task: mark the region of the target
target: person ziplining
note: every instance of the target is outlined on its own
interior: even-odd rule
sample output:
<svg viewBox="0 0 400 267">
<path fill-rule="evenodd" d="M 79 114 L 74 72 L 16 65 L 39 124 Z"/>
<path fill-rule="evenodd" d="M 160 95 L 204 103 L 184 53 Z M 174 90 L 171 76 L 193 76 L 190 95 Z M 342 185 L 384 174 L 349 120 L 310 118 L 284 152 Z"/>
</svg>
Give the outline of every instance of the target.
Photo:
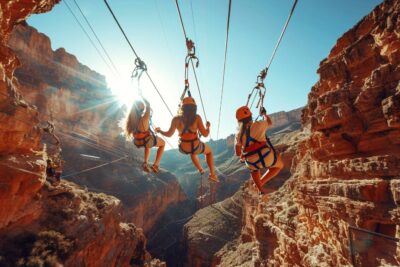
<svg viewBox="0 0 400 267">
<path fill-rule="evenodd" d="M 157 147 L 157 151 L 156 158 L 151 168 L 154 173 L 158 173 L 160 163 L 165 147 L 165 141 L 156 135 L 151 128 L 151 122 L 152 110 L 149 101 L 143 97 L 140 85 L 140 79 L 142 75 L 147 69 L 146 63 L 139 58 L 136 58 L 135 63 L 135 67 L 131 76 L 132 80 L 137 80 L 137 88 L 139 99 L 136 99 L 132 105 L 130 111 L 125 120 L 125 126 L 124 130 L 126 138 L 129 139 L 133 138 L 133 142 L 137 148 L 143 148 L 144 152 L 143 171 L 150 172 L 150 168 L 148 166 L 148 162 L 152 146 L 153 147 Z"/>
<path fill-rule="evenodd" d="M 198 156 L 200 154 L 204 154 L 209 168 L 209 180 L 212 182 L 220 182 L 215 172 L 213 153 L 210 147 L 200 140 L 200 136 L 208 137 L 210 133 L 210 122 L 206 120 L 206 125 L 204 126 L 202 118 L 197 113 L 197 105 L 191 94 L 189 79 L 189 74 L 190 66 L 192 66 L 199 92 L 200 98 L 201 100 L 201 94 L 195 71 L 195 67 L 198 67 L 199 61 L 196 55 L 195 43 L 187 37 L 179 6 L 178 1 L 176 0 L 176 5 L 182 27 L 186 42 L 187 52 L 185 60 L 185 78 L 184 82 L 185 86 L 181 97 L 181 101 L 178 113 L 172 120 L 168 131 L 163 131 L 158 127 L 156 131 L 167 137 L 171 137 L 177 129 L 179 133 L 179 151 L 184 154 L 190 155 L 192 161 L 194 165 L 203 177 L 205 172 L 201 165 Z M 205 116 L 206 116 L 203 102 L 202 104 L 203 110 Z"/>
<path fill-rule="evenodd" d="M 272 119 L 268 116 L 264 105 L 264 101 L 266 90 L 264 82 L 277 51 L 297 4 L 298 0 L 295 0 L 289 15 L 285 23 L 267 66 L 263 69 L 257 77 L 256 85 L 249 94 L 247 100 L 246 105 L 239 107 L 236 111 L 236 118 L 239 125 L 235 138 L 235 154 L 240 158 L 241 162 L 244 162 L 250 171 L 252 178 L 261 195 L 264 195 L 262 200 L 267 200 L 269 196 L 265 194 L 272 192 L 264 187 L 271 179 L 278 175 L 284 166 L 281 156 L 277 152 L 270 141 L 267 135 L 267 130 L 272 124 Z M 253 120 L 253 115 L 251 111 L 254 102 L 256 102 L 256 106 L 259 110 L 259 114 L 255 120 Z M 266 172 L 262 175 L 263 169 Z"/>
<path fill-rule="evenodd" d="M 148 164 L 150 153 L 152 147 L 157 147 L 157 151 L 156 158 L 151 168 L 152 172 L 158 173 L 160 163 L 165 147 L 165 142 L 159 137 L 150 129 L 151 111 L 150 103 L 144 98 L 134 101 L 134 102 L 126 119 L 125 130 L 125 134 L 128 139 L 133 138 L 134 145 L 138 148 L 144 148 L 144 155 L 143 170 L 146 172 L 150 172 Z"/>
<path fill-rule="evenodd" d="M 200 140 L 199 135 L 200 134 L 206 138 L 210 133 L 210 124 L 207 120 L 205 127 L 201 117 L 197 113 L 197 106 L 194 99 L 190 96 L 183 98 L 178 115 L 172 119 L 170 127 L 168 131 L 163 131 L 159 128 L 156 128 L 156 132 L 160 133 L 167 137 L 171 137 L 177 129 L 179 133 L 179 149 L 181 153 L 190 155 L 192 161 L 195 166 L 202 175 L 205 173 L 198 158 L 198 154 L 204 154 L 206 158 L 206 161 L 210 171 L 209 180 L 213 182 L 219 182 L 219 180 L 215 173 L 213 154 L 211 148 Z"/>
</svg>

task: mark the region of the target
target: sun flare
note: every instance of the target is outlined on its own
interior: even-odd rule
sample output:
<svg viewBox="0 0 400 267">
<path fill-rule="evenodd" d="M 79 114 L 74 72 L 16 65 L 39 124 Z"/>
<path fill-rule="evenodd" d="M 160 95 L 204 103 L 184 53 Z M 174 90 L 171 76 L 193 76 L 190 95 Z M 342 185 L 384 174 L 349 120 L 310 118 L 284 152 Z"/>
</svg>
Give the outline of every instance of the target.
<svg viewBox="0 0 400 267">
<path fill-rule="evenodd" d="M 121 105 L 125 105 L 129 108 L 133 103 L 135 100 L 139 98 L 138 91 L 138 87 L 136 83 L 134 81 L 130 80 L 111 76 L 112 77 L 107 77 L 108 86 L 111 90 L 112 93 L 117 97 L 118 101 Z"/>
</svg>

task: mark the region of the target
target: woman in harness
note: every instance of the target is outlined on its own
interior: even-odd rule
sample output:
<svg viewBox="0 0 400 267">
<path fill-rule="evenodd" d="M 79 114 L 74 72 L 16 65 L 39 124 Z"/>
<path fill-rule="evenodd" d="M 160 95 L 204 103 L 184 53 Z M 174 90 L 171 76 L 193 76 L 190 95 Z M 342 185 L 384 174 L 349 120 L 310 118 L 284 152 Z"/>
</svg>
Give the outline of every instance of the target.
<svg viewBox="0 0 400 267">
<path fill-rule="evenodd" d="M 192 97 L 185 97 L 182 101 L 178 115 L 172 119 L 170 129 L 166 132 L 157 128 L 156 131 L 167 137 L 171 137 L 177 129 L 179 133 L 179 149 L 181 153 L 190 154 L 193 163 L 200 173 L 204 175 L 204 171 L 199 161 L 198 156 L 200 154 L 204 154 L 206 158 L 206 161 L 210 171 L 209 180 L 215 182 L 219 182 L 218 178 L 215 173 L 213 155 L 211 148 L 206 144 L 202 143 L 199 138 L 199 131 L 202 136 L 208 137 L 210 130 L 210 124 L 208 121 L 205 127 L 200 116 L 196 114 L 197 110 L 196 103 Z"/>
<path fill-rule="evenodd" d="M 153 147 L 158 147 L 157 152 L 155 163 L 151 166 L 151 170 L 158 174 L 160 161 L 165 147 L 165 142 L 161 138 L 157 137 L 154 133 L 150 128 L 150 121 L 151 111 L 150 104 L 147 100 L 143 98 L 143 100 L 136 100 L 133 104 L 126 120 L 125 131 L 126 136 L 129 138 L 133 137 L 135 146 L 139 148 L 144 147 L 144 158 L 143 169 L 145 172 L 149 172 L 148 161 L 150 154 L 150 149 Z"/>
<path fill-rule="evenodd" d="M 265 109 L 263 107 L 261 114 L 263 116 L 263 120 L 253 122 L 251 110 L 247 106 L 243 106 L 236 110 L 236 119 L 238 120 L 239 126 L 238 132 L 235 139 L 236 143 L 235 148 L 236 155 L 240 157 L 246 164 L 247 168 L 251 171 L 251 175 L 257 187 L 261 194 L 265 194 L 270 191 L 262 187 L 280 172 L 283 167 L 283 163 L 281 157 L 277 153 L 270 142 L 266 134 L 267 128 L 271 126 L 272 122 L 270 118 L 266 113 Z M 261 172 L 264 168 L 268 170 L 261 176 Z"/>
</svg>

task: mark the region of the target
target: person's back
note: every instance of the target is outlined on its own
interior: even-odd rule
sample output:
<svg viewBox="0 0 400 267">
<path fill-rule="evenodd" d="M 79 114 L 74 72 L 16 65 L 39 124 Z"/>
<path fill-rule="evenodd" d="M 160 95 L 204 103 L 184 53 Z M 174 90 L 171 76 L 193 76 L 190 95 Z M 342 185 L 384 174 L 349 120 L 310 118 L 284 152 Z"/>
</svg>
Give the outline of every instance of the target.
<svg viewBox="0 0 400 267">
<path fill-rule="evenodd" d="M 179 149 L 181 153 L 190 155 L 193 163 L 202 175 L 204 172 L 197 156 L 199 154 L 205 154 L 210 171 L 209 179 L 215 182 L 220 182 L 215 174 L 214 164 L 212 151 L 210 147 L 202 142 L 199 137 L 199 133 L 206 138 L 209 134 L 210 123 L 208 121 L 205 127 L 200 116 L 196 114 L 197 108 L 196 104 L 193 98 L 187 97 L 183 99 L 179 114 L 172 119 L 170 129 L 167 131 L 163 131 L 158 128 L 157 131 L 167 137 L 171 137 L 177 129 L 179 133 Z"/>
<path fill-rule="evenodd" d="M 272 123 L 271 118 L 266 113 L 265 108 L 261 113 L 263 120 L 253 122 L 251 110 L 247 106 L 243 106 L 236 110 L 236 118 L 239 124 L 239 130 L 236 136 L 236 155 L 240 157 L 246 164 L 247 168 L 251 171 L 251 175 L 257 187 L 261 193 L 265 193 L 269 191 L 262 187 L 271 179 L 278 174 L 283 167 L 283 163 L 279 154 L 278 155 L 270 142 L 265 132 Z M 266 169 L 266 171 L 262 177 L 261 175 L 261 170 Z"/>
<path fill-rule="evenodd" d="M 157 136 L 150 129 L 150 121 L 151 111 L 150 104 L 147 100 L 143 99 L 143 101 L 137 99 L 133 104 L 126 121 L 125 132 L 128 139 L 133 137 L 133 141 L 136 147 L 140 148 L 144 148 L 144 155 L 143 170 L 149 173 L 148 162 L 147 164 L 150 154 L 150 149 L 153 147 L 158 147 L 156 159 L 154 163 L 151 168 L 154 172 L 158 172 L 159 168 L 159 164 L 165 147 L 165 142 Z"/>
</svg>

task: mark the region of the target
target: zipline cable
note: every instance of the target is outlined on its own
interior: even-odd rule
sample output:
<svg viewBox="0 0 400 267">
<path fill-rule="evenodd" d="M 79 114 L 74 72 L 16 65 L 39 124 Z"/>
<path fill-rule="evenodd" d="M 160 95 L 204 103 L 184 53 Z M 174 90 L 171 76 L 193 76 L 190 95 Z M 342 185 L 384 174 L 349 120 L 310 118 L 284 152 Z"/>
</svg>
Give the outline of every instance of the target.
<svg viewBox="0 0 400 267">
<path fill-rule="evenodd" d="M 260 74 L 257 76 L 256 85 L 248 96 L 246 106 L 248 106 L 253 94 L 254 94 L 254 98 L 249 107 L 251 109 L 258 93 L 259 97 L 256 106 L 256 107 L 260 109 L 260 115 L 264 107 L 264 100 L 266 93 L 266 88 L 264 82 L 264 81 L 267 76 L 270 67 L 275 57 L 277 51 L 280 45 L 284 35 L 286 31 L 293 14 L 297 4 L 298 0 L 294 0 L 294 2 L 288 17 L 284 25 L 280 35 L 271 56 L 265 68 L 261 70 Z"/>
<path fill-rule="evenodd" d="M 208 121 L 207 118 L 206 112 L 205 109 L 203 100 L 199 84 L 196 72 L 194 68 L 195 68 L 193 61 L 191 61 L 192 67 L 194 71 L 193 72 L 198 90 L 201 103 L 203 112 L 204 114 L 205 120 Z"/>
<path fill-rule="evenodd" d="M 177 9 L 181 24 L 185 38 L 186 39 L 188 39 L 187 36 L 183 20 L 180 9 L 179 5 L 178 0 L 175 0 L 176 5 Z"/>
<path fill-rule="evenodd" d="M 227 25 L 226 32 L 225 48 L 224 59 L 223 71 L 222 80 L 222 84 L 220 98 L 220 103 L 218 119 L 217 134 L 217 141 L 219 137 L 220 125 L 221 116 L 222 108 L 223 95 L 225 82 L 226 65 L 227 59 L 227 54 L 229 38 L 230 19 L 231 13 L 231 0 L 229 0 L 228 9 Z"/>
<path fill-rule="evenodd" d="M 91 24 L 88 20 L 86 16 L 84 14 L 82 10 L 78 4 L 76 0 L 73 0 L 80 13 L 84 19 L 91 31 L 101 47 L 104 53 L 107 57 L 114 69 L 116 73 L 120 75 L 120 74 L 114 63 L 109 54 L 103 45 L 98 36 L 94 30 Z"/>
<path fill-rule="evenodd" d="M 63 1 L 69 11 L 74 18 L 74 19 L 86 36 L 101 58 L 106 65 L 110 70 L 111 72 L 115 72 L 114 71 L 99 50 L 90 36 L 81 23 L 69 5 L 67 1 Z"/>
<path fill-rule="evenodd" d="M 138 60 L 141 61 L 140 57 L 139 56 L 133 46 L 131 42 L 127 36 L 121 25 L 116 17 L 116 16 L 107 1 L 108 0 L 104 0 L 104 4 L 105 3 L 107 8 L 115 21 L 126 40 L 132 51 Z M 167 104 L 165 100 L 161 94 L 159 90 L 155 84 L 153 80 L 150 76 L 147 70 L 147 69 L 143 72 L 145 72 L 151 83 L 161 99 L 167 109 L 172 117 L 174 116 L 171 110 Z"/>
<path fill-rule="evenodd" d="M 201 93 L 201 91 L 198 80 L 195 67 L 193 62 L 191 59 L 191 63 L 193 71 L 195 78 L 196 84 L 199 94 L 201 102 L 202 108 L 206 122 L 207 120 L 208 122 L 207 118 L 204 105 L 203 99 Z M 191 42 L 187 36 L 186 30 L 184 24 L 181 12 L 178 1 L 179 0 L 175 0 L 176 6 L 178 13 L 181 25 L 184 35 L 187 44 L 189 40 Z"/>
<path fill-rule="evenodd" d="M 129 39 L 126 34 L 119 22 L 110 6 L 107 1 L 108 0 L 104 0 L 104 2 L 119 28 L 125 38 L 131 49 L 137 58 L 140 58 L 137 53 Z"/>
<path fill-rule="evenodd" d="M 274 60 L 276 53 L 285 33 L 289 23 L 291 19 L 297 4 L 298 0 L 295 0 L 289 15 L 285 23 L 279 38 L 277 43 L 274 49 L 270 59 L 265 69 L 265 70 L 269 70 L 269 69 L 271 65 L 273 60 Z"/>
</svg>

